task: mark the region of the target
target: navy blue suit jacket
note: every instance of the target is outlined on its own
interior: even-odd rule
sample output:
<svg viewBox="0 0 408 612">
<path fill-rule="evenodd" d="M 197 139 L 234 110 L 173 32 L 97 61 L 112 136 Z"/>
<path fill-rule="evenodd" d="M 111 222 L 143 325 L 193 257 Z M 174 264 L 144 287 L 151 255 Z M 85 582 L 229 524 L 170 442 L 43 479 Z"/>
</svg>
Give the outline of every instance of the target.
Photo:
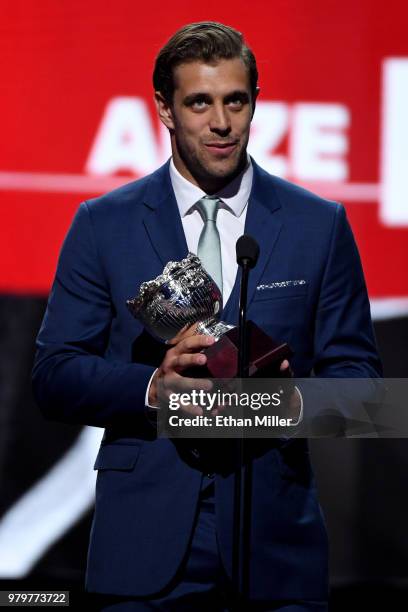
<svg viewBox="0 0 408 612">
<path fill-rule="evenodd" d="M 187 247 L 172 187 L 167 163 L 153 174 L 81 205 L 63 245 L 45 317 L 38 338 L 38 348 L 33 374 L 34 392 L 46 418 L 106 428 L 95 466 L 98 471 L 95 512 L 91 534 L 86 581 L 89 591 L 135 596 L 149 595 L 165 587 L 174 575 L 186 551 L 192 529 L 203 473 L 184 458 L 172 440 L 157 437 L 145 414 L 145 391 L 154 368 L 132 362 L 132 343 L 143 329 L 127 310 L 126 300 L 135 295 L 141 283 L 158 275 L 169 260 L 178 260 L 187 255 Z M 297 377 L 308 377 L 312 371 L 320 377 L 379 377 L 381 370 L 372 330 L 367 294 L 358 252 L 342 205 L 324 200 L 296 186 L 266 173 L 254 163 L 254 179 L 248 207 L 245 231 L 256 238 L 260 246 L 260 259 L 250 278 L 248 316 L 273 337 L 287 341 L 295 352 L 291 365 Z M 251 595 L 260 599 L 324 599 L 327 594 L 327 535 L 318 502 L 305 439 L 276 442 L 255 452 L 253 467 L 252 541 L 251 554 Z M 226 569 L 231 573 L 233 480 L 232 473 L 216 473 L 216 511 L 220 549 Z M 221 317 L 229 322 L 237 324 L 239 287 L 237 280 Z M 305 280 L 303 284 L 260 290 L 256 287 L 284 280 Z"/>
</svg>

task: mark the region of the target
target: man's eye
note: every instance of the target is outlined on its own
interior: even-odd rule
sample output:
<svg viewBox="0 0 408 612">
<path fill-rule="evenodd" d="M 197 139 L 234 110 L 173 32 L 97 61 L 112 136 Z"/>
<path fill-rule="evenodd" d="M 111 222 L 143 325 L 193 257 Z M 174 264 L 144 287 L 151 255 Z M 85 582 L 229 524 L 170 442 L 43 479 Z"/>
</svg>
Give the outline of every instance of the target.
<svg viewBox="0 0 408 612">
<path fill-rule="evenodd" d="M 207 104 L 208 103 L 204 100 L 195 100 L 191 105 L 191 106 L 193 109 L 194 110 L 202 110 L 206 108 Z"/>
<path fill-rule="evenodd" d="M 238 98 L 230 100 L 229 105 L 235 108 L 239 108 L 242 107 L 243 103 L 242 99 Z"/>
</svg>

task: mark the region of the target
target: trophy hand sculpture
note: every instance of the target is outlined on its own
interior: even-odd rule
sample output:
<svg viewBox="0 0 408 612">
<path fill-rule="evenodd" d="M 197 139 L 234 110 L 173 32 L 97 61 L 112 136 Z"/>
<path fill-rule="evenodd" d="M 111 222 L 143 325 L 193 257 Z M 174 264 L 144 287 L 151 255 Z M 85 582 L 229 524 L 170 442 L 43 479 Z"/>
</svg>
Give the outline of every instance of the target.
<svg viewBox="0 0 408 612">
<path fill-rule="evenodd" d="M 126 303 L 133 316 L 142 322 L 146 330 L 154 337 L 162 342 L 172 339 L 185 327 L 197 323 L 197 333 L 210 335 L 216 338 L 217 342 L 204 351 L 207 357 L 207 365 L 196 369 L 198 377 L 211 376 L 215 378 L 233 378 L 237 375 L 238 355 L 238 328 L 219 320 L 222 309 L 222 295 L 217 285 L 203 267 L 200 259 L 190 252 L 186 258 L 178 262 L 169 262 L 159 276 L 152 280 L 142 283 L 138 295 Z M 278 375 L 280 363 L 291 356 L 292 352 L 287 344 L 275 342 L 253 322 L 248 321 L 250 356 L 249 376 L 265 376 Z"/>
<path fill-rule="evenodd" d="M 211 335 L 218 339 L 233 326 L 219 321 L 219 314 L 222 309 L 222 295 L 218 287 L 202 266 L 200 259 L 190 252 L 186 258 L 178 262 L 169 262 L 158 277 L 141 285 L 138 296 L 125 302 L 133 316 L 141 321 L 149 333 L 161 341 L 167 341 L 174 337 L 186 326 L 198 323 L 197 333 Z"/>
</svg>

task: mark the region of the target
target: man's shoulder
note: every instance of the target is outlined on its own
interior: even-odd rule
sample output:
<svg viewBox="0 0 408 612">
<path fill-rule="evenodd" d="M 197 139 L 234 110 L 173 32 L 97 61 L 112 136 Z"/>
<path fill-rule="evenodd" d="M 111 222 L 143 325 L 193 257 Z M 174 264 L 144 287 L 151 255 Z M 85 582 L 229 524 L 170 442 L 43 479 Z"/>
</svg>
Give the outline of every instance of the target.
<svg viewBox="0 0 408 612">
<path fill-rule="evenodd" d="M 293 215 L 307 216 L 309 219 L 314 216 L 331 218 L 343 207 L 341 203 L 331 200 L 326 199 L 315 193 L 299 185 L 287 180 L 271 174 L 255 163 L 254 164 L 254 173 L 259 186 L 262 193 L 273 193 L 274 197 L 279 204 L 288 214 Z"/>
<path fill-rule="evenodd" d="M 153 189 L 157 191 L 164 182 L 169 182 L 168 161 L 164 165 L 152 173 L 134 181 L 125 184 L 113 190 L 94 198 L 86 200 L 87 205 L 92 213 L 97 211 L 101 214 L 118 213 L 121 211 L 127 212 L 130 206 L 134 211 L 135 207 L 143 205 L 148 199 L 149 192 Z"/>
</svg>

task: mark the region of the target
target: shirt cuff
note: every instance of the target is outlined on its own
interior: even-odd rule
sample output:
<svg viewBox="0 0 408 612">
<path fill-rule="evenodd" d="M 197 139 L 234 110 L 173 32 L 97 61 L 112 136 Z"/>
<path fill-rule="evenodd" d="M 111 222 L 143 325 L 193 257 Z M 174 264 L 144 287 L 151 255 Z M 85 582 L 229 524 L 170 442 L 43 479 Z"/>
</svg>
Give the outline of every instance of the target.
<svg viewBox="0 0 408 612">
<path fill-rule="evenodd" d="M 159 410 L 159 407 L 158 406 L 154 406 L 148 403 L 149 394 L 151 385 L 153 378 L 157 371 L 157 368 L 156 368 L 153 373 L 148 383 L 145 396 L 145 406 L 150 409 L 155 410 Z"/>
<path fill-rule="evenodd" d="M 303 398 L 299 388 L 295 384 L 294 388 L 298 394 L 300 401 L 300 410 L 298 418 L 296 422 L 291 422 L 290 426 L 285 428 L 286 433 L 281 435 L 279 439 L 286 441 L 292 439 L 296 434 L 296 430 L 291 431 L 291 428 L 293 428 L 300 424 L 303 418 Z"/>
<path fill-rule="evenodd" d="M 294 387 L 297 392 L 299 396 L 300 402 L 300 411 L 298 419 L 296 422 L 291 424 L 291 426 L 296 426 L 300 424 L 303 419 L 303 398 L 301 393 L 298 387 L 295 385 Z"/>
</svg>

